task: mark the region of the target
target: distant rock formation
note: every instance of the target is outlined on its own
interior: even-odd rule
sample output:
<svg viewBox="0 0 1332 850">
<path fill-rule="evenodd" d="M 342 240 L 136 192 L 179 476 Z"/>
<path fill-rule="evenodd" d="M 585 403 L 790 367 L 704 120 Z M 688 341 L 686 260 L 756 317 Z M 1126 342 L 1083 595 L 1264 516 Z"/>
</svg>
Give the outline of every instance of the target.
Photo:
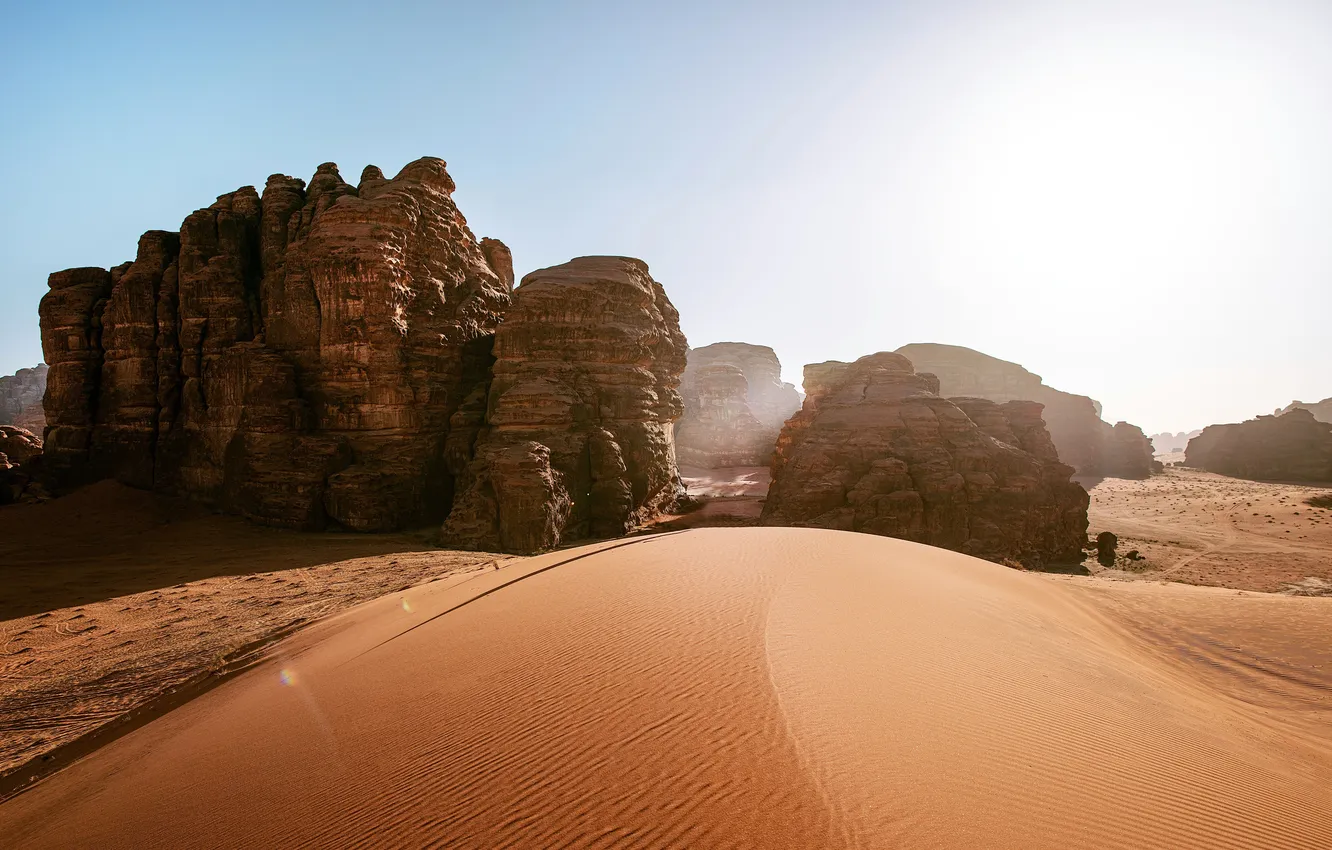
<svg viewBox="0 0 1332 850">
<path fill-rule="evenodd" d="M 444 458 L 450 418 L 488 380 L 493 334 L 510 299 L 512 265 L 507 249 L 493 240 L 479 244 L 450 197 L 455 187 L 441 159 L 424 158 L 408 164 L 391 180 L 370 165 L 356 187 L 345 182 L 332 162 L 320 165 L 310 183 L 283 175 L 270 176 L 262 196 L 246 186 L 187 216 L 178 233 L 151 230 L 140 239 L 136 259 L 113 269 L 83 268 L 54 273 L 40 307 L 44 354 L 50 366 L 45 402 L 47 420 L 45 469 L 59 489 L 102 478 L 186 496 L 262 522 L 292 528 L 340 527 L 372 532 L 441 521 L 451 506 L 454 482 Z"/>
<path fill-rule="evenodd" d="M 686 360 L 687 343 L 679 328 L 679 315 L 642 260 L 619 257 L 585 257 L 525 275 L 495 336 L 493 380 L 487 390 L 475 390 L 452 420 L 448 449 L 450 471 L 462 481 L 460 495 L 442 530 L 441 542 L 449 546 L 530 553 L 579 538 L 617 536 L 671 506 L 683 493 L 673 450 L 673 424 L 683 410 L 678 388 Z"/>
<path fill-rule="evenodd" d="M 1058 460 L 1038 403 L 1022 400 L 1003 403 L 977 398 L 942 399 L 936 376 L 917 372 L 902 354 L 881 352 L 850 363 L 833 361 L 804 367 L 806 397 L 802 409 L 787 422 L 780 435 L 772 467 L 772 485 L 761 517 L 764 525 L 800 525 L 851 530 L 913 540 L 995 560 L 1012 560 L 1028 566 L 1080 562 L 1086 541 L 1088 494 L 1070 479 L 1073 469 Z"/>
<path fill-rule="evenodd" d="M 1074 467 L 1078 474 L 1136 478 L 1147 478 L 1153 471 L 1153 449 L 1138 427 L 1122 423 L 1113 426 L 1101 420 L 1101 405 L 1089 397 L 1071 394 L 1046 386 L 1040 377 L 1017 364 L 1001 360 L 965 347 L 930 343 L 916 343 L 901 347 L 896 351 L 911 360 L 918 370 L 938 375 L 943 396 L 974 396 L 998 402 L 1029 400 L 1044 404 L 1043 416 L 1062 461 Z"/>
<path fill-rule="evenodd" d="M 781 366 L 775 353 L 770 347 L 731 342 L 722 342 L 690 350 L 680 389 L 684 404 L 684 414 L 676 429 L 677 454 L 680 464 L 712 468 L 736 466 L 765 466 L 769 464 L 778 433 L 786 420 L 800 408 L 801 396 L 792 384 L 781 382 Z"/>
<path fill-rule="evenodd" d="M 1150 439 L 1157 455 L 1167 454 L 1184 451 L 1190 440 L 1203 432 L 1199 429 L 1194 431 L 1173 433 L 1165 432 L 1151 435 Z"/>
<path fill-rule="evenodd" d="M 1310 411 L 1318 421 L 1332 423 L 1332 398 L 1328 398 L 1316 403 L 1306 403 L 1296 400 L 1282 410 L 1276 411 L 1276 415 L 1284 414 L 1296 409 L 1305 409 Z"/>
<path fill-rule="evenodd" d="M 42 401 L 47 385 L 48 366 L 40 363 L 37 367 L 21 369 L 11 376 L 0 377 L 0 425 L 11 425 L 26 429 L 36 434 L 42 434 L 46 424 Z"/>
<path fill-rule="evenodd" d="M 1237 424 L 1210 425 L 1189 442 L 1186 452 L 1186 465 L 1230 476 L 1250 479 L 1325 482 L 1332 482 L 1332 424 L 1318 421 L 1310 410 L 1297 408 L 1278 416 L 1262 416 Z"/>
</svg>

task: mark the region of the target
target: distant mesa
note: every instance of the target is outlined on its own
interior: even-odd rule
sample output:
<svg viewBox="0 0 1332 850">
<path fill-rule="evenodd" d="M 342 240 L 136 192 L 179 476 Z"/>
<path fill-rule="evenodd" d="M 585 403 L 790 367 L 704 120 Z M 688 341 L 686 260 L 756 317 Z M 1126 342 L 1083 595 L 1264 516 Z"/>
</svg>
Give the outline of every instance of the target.
<svg viewBox="0 0 1332 850">
<path fill-rule="evenodd" d="M 1101 404 L 1088 397 L 1064 392 L 1045 385 L 1040 377 L 1021 366 L 960 346 L 916 342 L 896 349 L 920 370 L 938 376 L 943 396 L 973 396 L 997 402 L 1025 400 L 1038 402 L 1045 406 L 1042 413 L 1061 460 L 1070 465 L 1081 475 L 1096 475 L 1135 479 L 1147 478 L 1158 469 L 1151 442 L 1137 426 L 1122 422 L 1111 425 L 1101 419 Z"/>
<path fill-rule="evenodd" d="M 1261 480 L 1332 482 L 1332 424 L 1317 420 L 1310 409 L 1296 407 L 1281 415 L 1261 416 L 1243 423 L 1210 425 L 1188 443 L 1185 462 L 1190 466 L 1234 477 Z"/>
<path fill-rule="evenodd" d="M 1154 448 L 1155 454 L 1159 456 L 1184 451 L 1191 439 L 1201 434 L 1201 429 L 1188 432 L 1180 432 L 1176 433 L 1166 432 L 1151 435 L 1150 439 Z"/>
<path fill-rule="evenodd" d="M 1283 409 L 1276 411 L 1276 416 L 1298 409 L 1308 409 L 1318 421 L 1332 423 L 1332 398 L 1328 398 L 1316 403 L 1306 403 L 1296 400 Z"/>
<path fill-rule="evenodd" d="M 13 375 L 0 378 L 0 425 L 10 425 L 20 427 L 39 435 L 43 432 L 46 423 L 43 406 L 43 397 L 46 390 L 49 366 L 41 364 L 35 367 L 20 369 Z"/>
<path fill-rule="evenodd" d="M 917 372 L 901 353 L 880 352 L 849 363 L 831 361 L 804 367 L 804 407 L 785 424 L 777 443 L 771 485 L 761 523 L 850 530 L 907 539 L 994 560 L 1033 566 L 1081 562 L 1086 541 L 1088 493 L 1070 478 L 1074 469 L 1059 461 L 1038 404 L 1024 399 L 998 403 L 984 398 L 941 398 L 936 376 Z"/>
<path fill-rule="evenodd" d="M 771 347 L 735 342 L 721 342 L 690 350 L 680 389 L 684 405 L 684 414 L 675 431 L 677 455 L 680 464 L 708 468 L 769 465 L 779 431 L 785 421 L 800 408 L 802 395 L 792 384 L 781 382 L 781 364 Z"/>
</svg>

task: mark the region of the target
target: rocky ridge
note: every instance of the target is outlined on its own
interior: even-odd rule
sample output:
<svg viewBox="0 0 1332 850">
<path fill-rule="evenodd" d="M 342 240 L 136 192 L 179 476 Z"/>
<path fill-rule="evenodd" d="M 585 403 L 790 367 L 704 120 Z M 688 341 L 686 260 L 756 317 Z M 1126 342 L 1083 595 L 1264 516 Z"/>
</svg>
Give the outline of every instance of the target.
<svg viewBox="0 0 1332 850">
<path fill-rule="evenodd" d="M 448 450 L 450 469 L 462 482 L 459 498 L 440 535 L 444 545 L 525 553 L 551 548 L 573 538 L 617 536 L 672 505 L 683 493 L 674 458 L 673 424 L 683 411 L 678 389 L 687 347 L 675 309 L 642 260 L 621 257 L 585 257 L 525 275 L 495 337 L 493 379 L 486 391 L 476 391 L 453 417 Z"/>
<path fill-rule="evenodd" d="M 913 343 L 897 349 L 921 370 L 938 375 L 943 396 L 975 396 L 998 402 L 1021 400 L 1037 401 L 1044 406 L 1043 416 L 1062 461 L 1074 467 L 1078 474 L 1136 478 L 1147 478 L 1155 469 L 1151 443 L 1137 426 L 1122 422 L 1112 425 L 1101 420 L 1101 404 L 1088 397 L 1064 392 L 1045 385 L 1041 377 L 1020 366 L 964 347 L 931 343 Z"/>
<path fill-rule="evenodd" d="M 42 400 L 46 389 L 48 368 L 45 363 L 35 367 L 20 369 L 13 375 L 0 378 L 0 425 L 12 425 L 40 434 L 46 426 Z"/>
<path fill-rule="evenodd" d="M 1308 409 L 1318 421 L 1332 423 L 1332 398 L 1327 398 L 1315 403 L 1306 403 L 1296 400 L 1286 407 L 1276 412 L 1276 415 L 1284 414 L 1296 409 Z"/>
<path fill-rule="evenodd" d="M 936 376 L 917 372 L 902 354 L 882 352 L 848 363 L 833 361 L 805 366 L 805 399 L 801 410 L 787 422 L 779 437 L 772 466 L 772 485 L 760 520 L 766 525 L 798 525 L 852 530 L 913 540 L 995 560 L 1008 560 L 1031 566 L 1080 562 L 1086 541 L 1088 494 L 1070 479 L 1073 469 L 1059 460 L 1038 403 L 1019 399 L 1002 403 L 980 398 L 941 398 Z"/>
<path fill-rule="evenodd" d="M 1263 415 L 1243 423 L 1211 425 L 1190 441 L 1186 450 L 1186 465 L 1229 476 L 1260 480 L 1332 482 L 1332 424 L 1318 421 L 1309 409 L 1296 408 L 1280 415 Z"/>
<path fill-rule="evenodd" d="M 680 389 L 684 404 L 684 414 L 676 429 L 677 453 L 681 464 L 712 468 L 738 466 L 766 466 L 770 461 L 777 436 L 786 419 L 799 409 L 802 397 L 792 384 L 781 382 L 781 367 L 775 352 L 769 347 L 744 343 L 722 342 L 690 350 Z"/>
</svg>

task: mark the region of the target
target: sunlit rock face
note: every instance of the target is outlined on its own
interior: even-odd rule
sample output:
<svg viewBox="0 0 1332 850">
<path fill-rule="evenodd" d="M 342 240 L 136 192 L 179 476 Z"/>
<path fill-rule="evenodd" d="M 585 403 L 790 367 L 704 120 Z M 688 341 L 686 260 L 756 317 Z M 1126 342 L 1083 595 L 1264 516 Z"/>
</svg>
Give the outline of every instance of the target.
<svg viewBox="0 0 1332 850">
<path fill-rule="evenodd" d="M 45 363 L 35 367 L 20 369 L 13 375 L 0 378 L 0 425 L 10 425 L 25 429 L 39 435 L 45 430 L 45 419 L 42 401 L 45 392 L 49 367 Z"/>
<path fill-rule="evenodd" d="M 929 343 L 917 343 L 901 347 L 896 351 L 911 360 L 918 370 L 938 375 L 943 396 L 972 396 L 999 402 L 1026 400 L 1040 402 L 1044 407 L 1042 414 L 1062 461 L 1074 467 L 1078 474 L 1136 478 L 1147 478 L 1153 471 L 1153 448 L 1138 427 L 1123 423 L 1113 426 L 1101 420 L 1101 405 L 1091 398 L 1061 391 L 1045 385 L 1039 376 L 1018 365 L 964 347 Z"/>
<path fill-rule="evenodd" d="M 40 308 L 44 351 L 50 368 L 46 392 L 48 471 L 62 488 L 102 477 L 190 497 L 269 524 L 291 527 L 385 530 L 440 521 L 450 509 L 454 483 L 444 459 L 450 419 L 471 391 L 486 384 L 494 331 L 508 302 L 513 267 L 494 268 L 509 252 L 494 239 L 484 252 L 450 197 L 455 187 L 441 159 L 424 158 L 408 164 L 391 180 L 371 165 L 356 186 L 346 183 L 332 163 L 320 165 L 310 183 L 280 174 L 270 177 L 262 195 L 246 186 L 187 216 L 178 233 L 151 230 L 141 238 L 135 260 L 111 270 L 77 269 L 55 273 Z"/>
<path fill-rule="evenodd" d="M 1211 425 L 1190 441 L 1186 450 L 1186 465 L 1226 475 L 1250 479 L 1325 482 L 1332 482 L 1332 424 L 1318 421 L 1309 409 L 1296 408 L 1278 416 L 1260 416 L 1242 423 Z"/>
<path fill-rule="evenodd" d="M 942 399 L 935 375 L 917 372 L 901 354 L 882 352 L 848 363 L 833 361 L 805 366 L 805 403 L 781 431 L 772 466 L 772 483 L 762 515 L 763 524 L 832 528 L 908 539 L 988 558 L 1035 566 L 1080 562 L 1086 538 L 1088 494 L 1069 478 L 1074 470 L 1059 461 L 1038 403 L 1027 401 L 996 402 L 979 398 Z"/>
<path fill-rule="evenodd" d="M 735 466 L 766 466 L 770 461 L 777 436 L 786 419 L 799 409 L 802 396 L 792 385 L 781 381 L 781 367 L 775 352 L 769 347 L 744 343 L 724 342 L 690 350 L 681 385 L 685 413 L 676 430 L 677 451 L 680 464 L 713 468 Z"/>
<path fill-rule="evenodd" d="M 585 257 L 525 275 L 495 336 L 493 380 L 486 393 L 475 393 L 455 416 L 448 456 L 464 487 L 441 533 L 445 545 L 524 553 L 542 550 L 579 538 L 616 536 L 672 506 L 683 493 L 675 458 L 673 428 L 682 411 L 679 385 L 687 348 L 676 310 L 641 260 L 621 257 Z"/>
</svg>

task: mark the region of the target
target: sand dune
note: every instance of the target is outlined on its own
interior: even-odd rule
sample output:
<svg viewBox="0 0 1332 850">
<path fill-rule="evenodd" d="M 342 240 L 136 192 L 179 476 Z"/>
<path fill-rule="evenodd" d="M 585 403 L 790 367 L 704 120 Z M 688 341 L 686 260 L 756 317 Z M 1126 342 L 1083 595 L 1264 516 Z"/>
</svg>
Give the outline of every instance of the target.
<svg viewBox="0 0 1332 850">
<path fill-rule="evenodd" d="M 1332 613 L 1328 600 L 1272 597 L 1196 588 L 1125 584 L 1123 593 L 1172 593 L 1175 620 L 1146 630 L 1141 607 L 1106 583 L 1032 575 L 903 541 L 815 529 L 698 529 L 582 547 L 391 595 L 315 625 L 282 644 L 278 656 L 0 804 L 0 843 L 8 847 L 671 847 L 1324 848 L 1332 845 L 1332 649 L 1285 655 L 1264 623 L 1297 620 L 1306 633 L 1328 635 Z M 1223 644 L 1233 630 L 1270 635 L 1261 659 L 1229 645 L 1233 677 L 1177 647 L 1182 632 Z"/>
</svg>

